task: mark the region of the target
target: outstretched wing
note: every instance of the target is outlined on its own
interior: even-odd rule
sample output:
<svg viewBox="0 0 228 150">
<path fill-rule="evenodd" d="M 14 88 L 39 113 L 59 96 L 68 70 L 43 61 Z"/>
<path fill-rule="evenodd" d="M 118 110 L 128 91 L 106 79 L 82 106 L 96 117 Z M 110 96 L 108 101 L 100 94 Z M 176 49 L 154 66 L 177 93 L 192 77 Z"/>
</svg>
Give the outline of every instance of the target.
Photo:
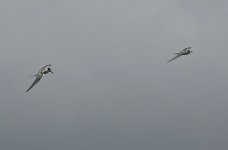
<svg viewBox="0 0 228 150">
<path fill-rule="evenodd" d="M 27 92 L 35 85 L 39 82 L 43 75 L 40 71 L 36 76 L 36 79 L 35 80 L 26 92 Z"/>
<path fill-rule="evenodd" d="M 173 61 L 174 60 L 183 55 L 179 54 L 177 54 L 177 55 L 168 61 L 167 62 Z"/>
</svg>

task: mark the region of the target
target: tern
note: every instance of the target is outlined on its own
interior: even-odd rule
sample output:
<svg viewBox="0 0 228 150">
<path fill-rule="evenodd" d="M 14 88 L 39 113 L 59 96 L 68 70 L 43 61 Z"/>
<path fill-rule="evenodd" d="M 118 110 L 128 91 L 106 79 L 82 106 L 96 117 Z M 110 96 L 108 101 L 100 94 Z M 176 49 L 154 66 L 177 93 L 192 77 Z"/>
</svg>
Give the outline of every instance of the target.
<svg viewBox="0 0 228 150">
<path fill-rule="evenodd" d="M 189 50 L 192 48 L 190 47 L 188 47 L 178 52 L 173 53 L 177 55 L 168 61 L 167 62 L 173 61 L 174 60 L 179 57 L 183 55 L 187 55 L 193 52 L 194 51 Z"/>
<path fill-rule="evenodd" d="M 43 76 L 43 75 L 49 73 L 50 71 L 53 75 L 54 74 L 50 67 L 52 65 L 49 64 L 45 66 L 40 69 L 36 75 L 33 75 L 37 78 L 35 80 L 25 93 L 29 91 L 32 87 L 38 83 Z"/>
</svg>

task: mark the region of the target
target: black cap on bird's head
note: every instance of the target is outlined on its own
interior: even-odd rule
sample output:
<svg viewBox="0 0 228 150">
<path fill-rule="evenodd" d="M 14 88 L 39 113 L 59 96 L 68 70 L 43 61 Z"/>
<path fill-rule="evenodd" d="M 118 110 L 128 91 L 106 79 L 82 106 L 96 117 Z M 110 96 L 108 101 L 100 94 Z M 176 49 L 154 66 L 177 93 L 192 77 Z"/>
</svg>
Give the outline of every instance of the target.
<svg viewBox="0 0 228 150">
<path fill-rule="evenodd" d="M 52 68 L 47 68 L 49 72 L 52 72 L 50 73 L 54 74 L 52 70 L 50 69 Z"/>
<path fill-rule="evenodd" d="M 191 47 L 187 47 L 186 50 L 190 53 L 194 52 L 191 50 L 190 51 Z"/>
</svg>

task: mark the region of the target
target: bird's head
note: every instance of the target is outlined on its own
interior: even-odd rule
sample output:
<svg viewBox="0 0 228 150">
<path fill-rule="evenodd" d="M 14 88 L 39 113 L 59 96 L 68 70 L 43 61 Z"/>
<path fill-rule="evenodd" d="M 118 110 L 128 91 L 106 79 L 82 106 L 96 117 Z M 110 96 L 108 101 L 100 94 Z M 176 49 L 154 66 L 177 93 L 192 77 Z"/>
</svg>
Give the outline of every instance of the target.
<svg viewBox="0 0 228 150">
<path fill-rule="evenodd" d="M 186 49 L 187 53 L 192 53 L 194 51 L 190 50 L 192 48 L 190 47 L 185 48 L 187 49 L 187 51 Z"/>
<path fill-rule="evenodd" d="M 48 71 L 52 73 L 53 74 L 54 74 L 52 70 L 50 70 L 52 69 L 48 67 L 48 69 L 47 67 Z"/>
</svg>

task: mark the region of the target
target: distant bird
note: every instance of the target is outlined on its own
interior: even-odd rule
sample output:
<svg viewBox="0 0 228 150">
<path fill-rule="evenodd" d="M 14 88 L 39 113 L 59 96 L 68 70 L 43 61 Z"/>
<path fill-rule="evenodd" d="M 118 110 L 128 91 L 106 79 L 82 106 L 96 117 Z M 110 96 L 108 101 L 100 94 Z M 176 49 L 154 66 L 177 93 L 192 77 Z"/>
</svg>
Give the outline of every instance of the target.
<svg viewBox="0 0 228 150">
<path fill-rule="evenodd" d="M 36 75 L 33 75 L 37 77 L 36 78 L 35 80 L 26 92 L 28 92 L 32 87 L 38 83 L 43 76 L 43 75 L 49 73 L 50 71 L 53 75 L 53 73 L 50 67 L 52 65 L 49 64 L 45 66 L 40 69 Z"/>
<path fill-rule="evenodd" d="M 169 62 L 174 60 L 179 57 L 183 55 L 187 55 L 193 52 L 194 51 L 189 50 L 192 48 L 190 47 L 188 47 L 178 52 L 174 53 L 175 55 L 176 53 L 176 56 L 168 61 L 166 62 Z"/>
</svg>

